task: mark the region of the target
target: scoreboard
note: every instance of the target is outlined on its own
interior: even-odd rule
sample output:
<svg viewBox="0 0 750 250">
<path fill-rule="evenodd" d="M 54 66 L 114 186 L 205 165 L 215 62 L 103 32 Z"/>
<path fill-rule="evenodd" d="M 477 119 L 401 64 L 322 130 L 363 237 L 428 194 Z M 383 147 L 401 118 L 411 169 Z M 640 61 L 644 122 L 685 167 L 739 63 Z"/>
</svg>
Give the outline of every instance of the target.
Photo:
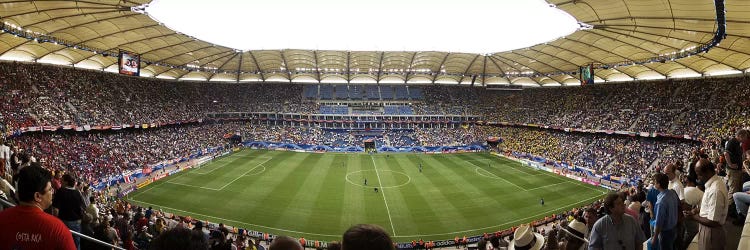
<svg viewBox="0 0 750 250">
<path fill-rule="evenodd" d="M 119 57 L 118 56 L 119 73 L 122 74 L 134 76 L 139 76 L 140 70 L 140 55 L 134 53 L 120 50 Z"/>
</svg>

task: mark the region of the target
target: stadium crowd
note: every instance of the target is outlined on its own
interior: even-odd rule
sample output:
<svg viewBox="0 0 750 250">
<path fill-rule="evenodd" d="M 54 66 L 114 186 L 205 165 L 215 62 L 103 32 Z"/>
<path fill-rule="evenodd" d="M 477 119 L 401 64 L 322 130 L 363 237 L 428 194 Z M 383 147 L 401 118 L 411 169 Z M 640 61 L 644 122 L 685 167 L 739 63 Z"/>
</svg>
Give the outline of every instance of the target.
<svg viewBox="0 0 750 250">
<path fill-rule="evenodd" d="M 488 137 L 494 136 L 504 138 L 501 148 L 518 156 L 532 159 L 540 157 L 551 163 L 556 162 L 590 169 L 601 175 L 621 176 L 638 179 L 659 163 L 685 159 L 690 148 L 701 147 L 698 142 L 674 139 L 654 139 L 625 136 L 612 136 L 583 133 L 569 133 L 560 131 L 517 127 L 465 126 L 453 129 L 447 128 L 371 131 L 354 131 L 323 129 L 316 127 L 299 127 L 266 125 L 243 121 L 229 121 L 221 122 L 207 121 L 199 123 L 166 126 L 157 128 L 112 130 L 81 132 L 28 133 L 11 139 L 12 151 L 31 156 L 60 170 L 79 172 L 89 182 L 130 170 L 151 166 L 162 161 L 185 157 L 226 145 L 225 134 L 237 134 L 245 141 L 256 141 L 328 146 L 332 147 L 363 146 L 366 139 L 374 139 L 378 145 L 395 147 L 483 145 Z"/>
<path fill-rule="evenodd" d="M 571 88 L 544 88 L 519 91 L 493 92 L 470 87 L 424 86 L 425 102 L 414 102 L 413 107 L 416 114 L 479 114 L 489 121 L 542 124 L 559 127 L 638 131 L 697 136 L 705 141 L 578 133 L 525 127 L 463 126 L 456 128 L 418 128 L 407 130 L 356 132 L 308 127 L 266 125 L 244 121 L 226 122 L 196 122 L 212 112 L 281 112 L 309 114 L 319 110 L 315 101 L 302 98 L 302 84 L 244 84 L 173 82 L 154 79 L 125 77 L 107 73 L 36 64 L 0 63 L 0 122 L 9 128 L 52 125 L 103 125 L 190 122 L 157 128 L 78 132 L 29 133 L 9 138 L 8 146 L 0 151 L 4 164 L 3 194 L 12 194 L 11 187 L 18 186 L 18 203 L 25 207 L 36 206 L 58 216 L 65 226 L 131 249 L 172 244 L 152 238 L 189 237 L 192 233 L 179 230 L 196 227 L 203 237 L 191 238 L 209 245 L 221 245 L 221 249 L 234 249 L 226 243 L 229 233 L 213 234 L 222 229 L 203 230 L 202 222 L 170 216 L 114 199 L 112 195 L 91 190 L 86 184 L 98 179 L 166 160 L 187 156 L 226 144 L 225 133 L 237 133 L 247 140 L 335 146 L 361 146 L 364 139 L 373 139 L 383 146 L 435 146 L 481 144 L 490 136 L 503 137 L 502 149 L 516 156 L 545 159 L 550 163 L 564 163 L 594 170 L 598 174 L 628 177 L 647 181 L 634 187 L 624 187 L 621 193 L 588 206 L 552 216 L 540 222 L 557 224 L 541 243 L 548 249 L 558 249 L 561 240 L 566 247 L 574 238 L 606 250 L 615 243 L 595 240 L 596 225 L 627 203 L 624 213 L 631 215 L 641 231 L 633 231 L 635 245 L 666 228 L 681 232 L 683 241 L 700 232 L 716 233 L 713 228 L 724 223 L 727 213 L 739 220 L 748 213 L 742 190 L 733 180 L 743 164 L 750 175 L 750 166 L 746 156 L 739 161 L 725 154 L 733 137 L 737 137 L 744 153 L 748 148 L 748 136 L 737 132 L 750 124 L 750 95 L 746 77 L 623 83 Z M 685 192 L 677 194 L 684 203 L 679 208 L 687 212 L 678 229 L 670 222 L 649 227 L 646 218 L 659 217 L 659 194 L 677 184 L 733 198 L 734 212 L 730 206 L 711 208 L 716 214 L 697 214 L 686 208 L 704 206 Z M 536 236 L 537 232 L 520 227 L 489 234 L 483 240 L 494 247 L 518 244 L 520 240 Z M 53 191 L 37 186 L 9 185 L 24 178 L 48 180 Z M 69 213 L 70 202 L 82 203 L 96 212 L 86 215 L 77 212 Z M 715 175 L 725 176 L 731 182 L 728 190 L 711 181 Z M 669 188 L 659 183 L 662 177 L 651 173 L 661 171 L 678 177 L 669 177 Z M 238 233 L 232 244 L 257 245 Z M 576 221 L 588 226 L 584 231 Z M 89 244 L 73 239 L 74 244 Z M 49 223 L 50 218 L 38 215 Z"/>
<path fill-rule="evenodd" d="M 197 124 L 147 129 L 130 129 L 119 131 L 101 131 L 81 133 L 76 132 L 58 133 L 35 133 L 13 138 L 13 147 L 19 158 L 27 158 L 32 155 L 38 161 L 57 170 L 77 173 L 85 182 L 90 182 L 114 175 L 118 175 L 127 170 L 139 169 L 166 160 L 189 156 L 207 149 L 221 146 L 227 143 L 222 136 L 228 130 L 220 126 L 205 126 Z"/>
<path fill-rule="evenodd" d="M 440 114 L 479 115 L 490 121 L 547 125 L 554 127 L 599 129 L 686 135 L 707 140 L 717 140 L 729 137 L 732 132 L 750 122 L 750 90 L 746 87 L 747 77 L 727 78 L 673 79 L 658 81 L 607 84 L 579 87 L 538 88 L 519 91 L 489 91 L 480 87 L 428 85 L 421 87 L 425 101 L 413 100 L 412 107 L 417 115 Z M 5 111 L 0 116 L 0 122 L 11 129 L 34 126 L 54 125 L 103 125 L 167 123 L 198 120 L 213 112 L 274 112 L 310 114 L 320 111 L 316 100 L 305 99 L 302 94 L 303 84 L 282 84 L 181 82 L 177 84 L 167 80 L 127 77 L 110 73 L 38 64 L 12 63 L 0 63 L 0 106 Z"/>
<path fill-rule="evenodd" d="M 506 150 L 525 155 L 529 158 L 536 156 L 541 157 L 553 162 L 558 162 L 594 170 L 599 174 L 607 174 L 635 178 L 641 178 L 650 170 L 662 163 L 683 160 L 687 158 L 691 149 L 702 147 L 700 142 L 675 139 L 653 139 L 637 137 L 600 135 L 585 133 L 570 133 L 561 131 L 540 129 L 531 129 L 523 127 L 486 127 L 494 132 L 486 134 L 502 135 L 504 139 L 502 146 Z"/>
<path fill-rule="evenodd" d="M 21 169 L 17 181 L 19 206 L 0 213 L 1 223 L 19 219 L 10 215 L 30 210 L 46 211 L 24 219 L 39 219 L 44 227 L 41 231 L 44 236 L 57 235 L 34 243 L 15 237 L 14 230 L 28 230 L 39 225 L 32 223 L 7 224 L 0 231 L 0 248 L 15 243 L 32 248 L 55 245 L 60 249 L 110 249 L 94 242 L 59 232 L 61 228 L 73 228 L 85 235 L 127 249 L 390 249 L 435 249 L 435 242 L 415 239 L 409 244 L 396 244 L 381 227 L 373 225 L 356 225 L 343 233 L 341 241 L 327 242 L 261 234 L 249 234 L 244 230 L 211 223 L 132 204 L 117 198 L 108 189 L 99 191 L 91 189 L 69 174 L 45 169 L 43 164 L 34 161 Z M 741 223 L 747 213 L 747 206 L 738 206 L 735 213 L 729 211 L 727 188 L 718 179 L 716 167 L 720 162 L 712 162 L 704 151 L 696 150 L 689 156 L 685 168 L 678 162 L 665 163 L 660 172 L 652 172 L 647 179 L 632 187 L 625 185 L 598 201 L 560 213 L 550 214 L 532 223 L 482 234 L 475 242 L 477 249 L 610 249 L 614 246 L 625 249 L 638 249 L 644 242 L 655 249 L 685 249 L 695 238 L 700 249 L 724 249 L 726 243 L 721 226 L 731 216 Z M 451 245 L 441 245 L 465 249 L 469 244 L 466 236 L 456 235 Z M 744 190 L 734 193 L 736 203 L 747 202 L 736 197 L 744 195 Z M 621 221 L 625 226 L 611 228 L 612 220 Z M 744 171 L 750 172 L 750 160 L 744 159 Z M 64 224 L 54 219 L 46 212 L 58 217 Z M 81 210 L 65 211 L 77 207 L 86 208 Z M 41 198 L 45 192 L 49 193 L 48 199 Z M 360 241 L 366 243 L 367 247 L 361 247 Z M 738 133 L 738 138 L 748 136 Z"/>
</svg>

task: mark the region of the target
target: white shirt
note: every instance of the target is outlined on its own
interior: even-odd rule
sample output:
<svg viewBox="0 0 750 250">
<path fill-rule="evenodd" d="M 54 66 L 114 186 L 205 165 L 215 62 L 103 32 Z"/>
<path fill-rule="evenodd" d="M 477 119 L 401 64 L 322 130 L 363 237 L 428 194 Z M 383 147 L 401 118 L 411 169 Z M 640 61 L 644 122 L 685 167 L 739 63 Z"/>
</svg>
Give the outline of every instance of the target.
<svg viewBox="0 0 750 250">
<path fill-rule="evenodd" d="M 86 212 L 90 215 L 91 215 L 93 221 L 98 221 L 99 217 L 99 209 L 97 208 L 95 203 L 92 203 L 87 207 Z"/>
<path fill-rule="evenodd" d="M 675 177 L 675 181 L 670 180 L 668 185 L 668 189 L 670 189 L 675 190 L 680 200 L 684 200 L 685 198 L 684 192 L 684 188 L 678 177 Z"/>
<path fill-rule="evenodd" d="M 0 159 L 2 159 L 9 163 L 10 160 L 10 147 L 4 145 L 0 145 Z"/>
<path fill-rule="evenodd" d="M 700 208 L 699 216 L 704 217 L 708 219 L 724 225 L 728 210 L 728 193 L 726 185 L 723 183 L 718 175 L 714 175 L 705 183 L 705 189 Z"/>
<path fill-rule="evenodd" d="M 697 206 L 701 204 L 701 202 L 704 192 L 699 189 L 700 188 L 694 187 L 685 187 L 684 194 L 685 192 L 685 202 L 692 206 Z"/>
</svg>

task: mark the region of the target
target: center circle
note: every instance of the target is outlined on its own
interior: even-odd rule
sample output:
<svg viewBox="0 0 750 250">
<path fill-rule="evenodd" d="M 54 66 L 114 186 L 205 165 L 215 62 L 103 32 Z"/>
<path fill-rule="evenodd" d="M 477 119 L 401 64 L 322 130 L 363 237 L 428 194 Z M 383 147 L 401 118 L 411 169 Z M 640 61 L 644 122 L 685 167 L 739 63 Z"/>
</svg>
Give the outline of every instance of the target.
<svg viewBox="0 0 750 250">
<path fill-rule="evenodd" d="M 411 182 L 411 178 L 406 174 L 402 172 L 389 170 L 377 170 L 379 172 L 388 172 L 395 173 L 394 179 L 396 179 L 396 183 L 389 185 L 384 185 L 384 183 L 378 183 L 378 176 L 376 170 L 359 170 L 360 171 L 349 172 L 345 177 L 346 181 L 351 184 L 357 186 L 369 188 L 375 187 L 384 188 L 395 188 L 407 185 Z M 364 181 L 366 178 L 368 182 L 366 186 Z"/>
</svg>

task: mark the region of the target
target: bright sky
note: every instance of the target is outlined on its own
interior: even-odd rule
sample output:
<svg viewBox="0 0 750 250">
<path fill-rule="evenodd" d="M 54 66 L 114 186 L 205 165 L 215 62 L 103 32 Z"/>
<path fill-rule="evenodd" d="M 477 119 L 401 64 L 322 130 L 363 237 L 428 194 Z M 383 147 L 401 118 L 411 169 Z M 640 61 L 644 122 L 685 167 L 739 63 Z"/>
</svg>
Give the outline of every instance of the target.
<svg viewBox="0 0 750 250">
<path fill-rule="evenodd" d="M 458 1 L 410 0 L 211 0 L 154 0 L 146 10 L 153 17 L 173 29 L 206 41 L 242 50 L 285 49 L 373 51 L 434 51 L 488 53 L 511 50 L 549 41 L 574 32 L 578 26 L 573 17 L 541 0 L 462 0 Z"/>
</svg>

